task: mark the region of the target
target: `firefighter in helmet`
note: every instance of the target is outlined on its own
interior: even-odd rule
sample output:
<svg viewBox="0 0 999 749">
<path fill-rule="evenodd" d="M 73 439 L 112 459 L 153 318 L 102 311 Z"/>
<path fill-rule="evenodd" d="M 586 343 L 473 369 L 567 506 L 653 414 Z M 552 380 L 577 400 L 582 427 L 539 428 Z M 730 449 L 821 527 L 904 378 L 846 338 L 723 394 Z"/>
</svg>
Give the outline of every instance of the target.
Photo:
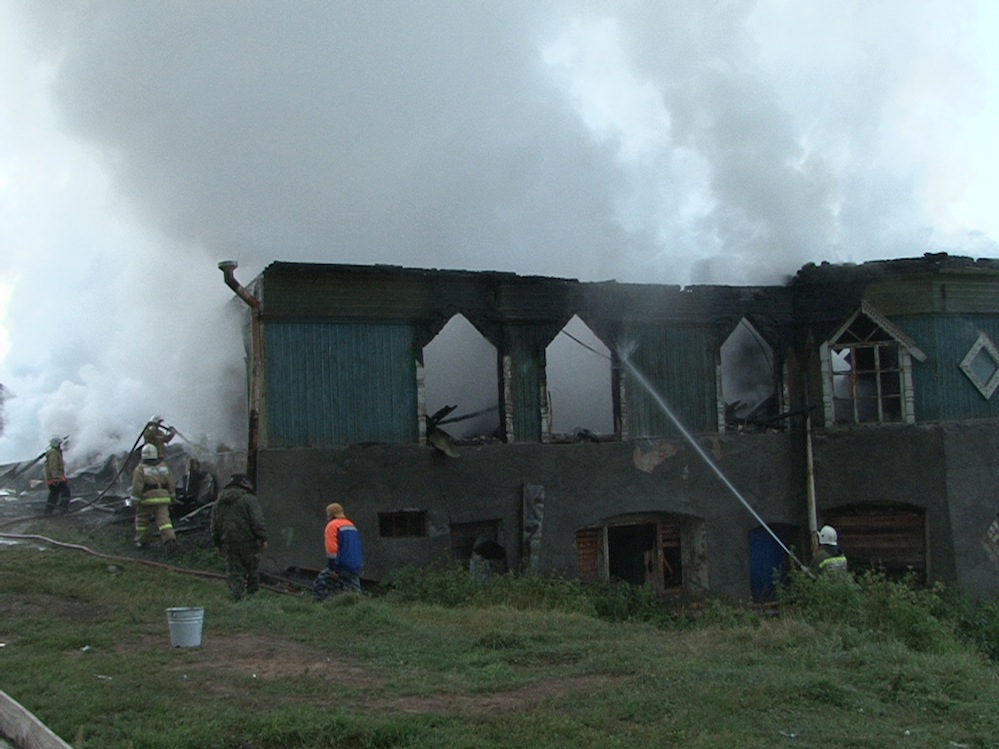
<svg viewBox="0 0 999 749">
<path fill-rule="evenodd" d="M 155 445 L 150 443 L 143 446 L 141 450 L 141 463 L 134 469 L 131 490 L 131 503 L 136 506 L 135 523 L 135 543 L 138 548 L 143 548 L 147 545 L 151 532 L 151 527 L 154 521 L 166 549 L 170 554 L 177 550 L 176 536 L 170 514 L 170 506 L 175 496 L 175 482 L 168 466 L 163 462 Z"/>
<path fill-rule="evenodd" d="M 846 572 L 848 568 L 847 559 L 838 545 L 838 535 L 835 529 L 829 525 L 825 525 L 818 532 L 818 549 L 812 562 L 810 569 L 816 575 L 828 572 Z"/>
</svg>

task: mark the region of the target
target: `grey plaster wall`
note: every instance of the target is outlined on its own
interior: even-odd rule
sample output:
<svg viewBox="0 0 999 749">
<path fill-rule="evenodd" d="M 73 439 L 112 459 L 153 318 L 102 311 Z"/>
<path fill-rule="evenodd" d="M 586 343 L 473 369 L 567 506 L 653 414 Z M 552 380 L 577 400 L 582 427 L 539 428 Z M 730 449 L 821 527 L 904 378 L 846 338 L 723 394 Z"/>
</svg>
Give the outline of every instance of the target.
<svg viewBox="0 0 999 749">
<path fill-rule="evenodd" d="M 930 580 L 956 581 L 957 577 L 954 553 L 954 539 L 949 502 L 947 455 L 944 446 L 944 429 L 937 425 L 896 426 L 887 427 L 842 429 L 815 432 L 813 443 L 818 521 L 822 525 L 824 511 L 860 504 L 879 503 L 904 504 L 923 509 L 926 513 L 928 537 L 928 576 Z"/>
<path fill-rule="evenodd" d="M 999 431 L 995 419 L 949 425 L 943 429 L 944 447 L 948 469 L 946 479 L 951 525 L 955 539 L 959 539 L 954 550 L 957 581 L 962 590 L 977 596 L 993 598 L 999 595 L 999 564 L 987 548 L 987 532 L 999 514 Z"/>
<path fill-rule="evenodd" d="M 382 579 L 393 569 L 406 564 L 426 565 L 451 558 L 450 524 L 499 519 L 510 566 L 520 564 L 522 486 L 526 483 L 544 485 L 546 495 L 541 570 L 574 576 L 578 573 L 575 531 L 629 513 L 667 512 L 697 517 L 705 521 L 711 592 L 747 599 L 750 592 L 748 535 L 759 523 L 690 446 L 676 442 L 677 453 L 648 472 L 636 468 L 636 455 L 652 445 L 641 443 L 520 444 L 459 447 L 460 458 L 448 458 L 424 446 L 353 446 L 341 449 L 262 450 L 259 456 L 259 492 L 273 540 L 267 561 L 279 570 L 289 566 L 320 567 L 323 563 L 322 530 L 325 523 L 324 506 L 331 501 L 340 501 L 363 535 L 367 578 Z M 704 438 L 700 442 L 745 500 L 768 523 L 786 523 L 806 528 L 803 452 L 801 434 L 778 433 L 753 435 L 735 434 Z M 431 532 L 427 538 L 379 538 L 378 513 L 408 509 L 426 511 Z"/>
</svg>

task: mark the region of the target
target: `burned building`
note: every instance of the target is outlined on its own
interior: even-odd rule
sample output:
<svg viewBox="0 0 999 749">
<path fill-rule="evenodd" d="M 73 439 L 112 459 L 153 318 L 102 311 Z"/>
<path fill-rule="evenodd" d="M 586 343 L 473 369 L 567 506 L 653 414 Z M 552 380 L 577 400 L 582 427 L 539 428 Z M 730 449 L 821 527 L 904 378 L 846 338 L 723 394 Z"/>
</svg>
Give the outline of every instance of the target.
<svg viewBox="0 0 999 749">
<path fill-rule="evenodd" d="M 248 462 L 272 530 L 271 562 L 278 566 L 320 567 L 325 504 L 339 500 L 363 533 L 367 576 L 376 579 L 405 564 L 467 563 L 476 548 L 491 548 L 493 566 L 567 575 L 589 581 L 613 578 L 650 585 L 664 594 L 767 598 L 772 592 L 773 569 L 788 566 L 787 549 L 807 561 L 815 524 L 833 523 L 852 565 L 953 583 L 978 596 L 999 593 L 999 500 L 993 487 L 999 458 L 999 262 L 931 254 L 921 258 L 850 265 L 807 265 L 784 285 L 754 287 L 649 285 L 381 266 L 272 263 L 246 289 L 233 278 L 234 263 L 219 264 L 246 309 L 250 416 Z M 443 329 L 460 320 L 479 342 L 430 359 Z M 566 344 L 599 364 L 590 371 L 564 356 Z M 566 424 L 566 413 L 594 414 L 592 423 Z M 459 385 L 477 389 L 475 397 L 447 393 Z"/>
</svg>

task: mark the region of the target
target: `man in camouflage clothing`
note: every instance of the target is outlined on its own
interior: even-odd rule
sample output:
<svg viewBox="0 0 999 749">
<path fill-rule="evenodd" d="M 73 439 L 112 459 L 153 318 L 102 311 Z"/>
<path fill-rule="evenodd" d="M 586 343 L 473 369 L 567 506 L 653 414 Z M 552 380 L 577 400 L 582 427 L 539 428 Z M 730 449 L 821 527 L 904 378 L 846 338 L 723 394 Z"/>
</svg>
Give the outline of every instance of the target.
<svg viewBox="0 0 999 749">
<path fill-rule="evenodd" d="M 239 602 L 259 589 L 259 552 L 268 549 L 267 535 L 262 512 L 257 498 L 253 493 L 253 486 L 245 474 L 233 474 L 213 505 L 211 521 L 211 534 L 214 545 L 226 560 L 229 587 L 234 599 Z"/>
</svg>

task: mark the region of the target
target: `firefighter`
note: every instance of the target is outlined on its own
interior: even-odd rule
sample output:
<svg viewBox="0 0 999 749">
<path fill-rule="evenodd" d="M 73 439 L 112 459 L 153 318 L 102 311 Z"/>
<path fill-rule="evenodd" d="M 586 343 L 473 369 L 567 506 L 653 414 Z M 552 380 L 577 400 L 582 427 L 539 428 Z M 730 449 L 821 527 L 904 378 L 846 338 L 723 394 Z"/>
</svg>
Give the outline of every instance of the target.
<svg viewBox="0 0 999 749">
<path fill-rule="evenodd" d="M 165 460 L 167 443 L 171 441 L 176 433 L 175 427 L 163 425 L 163 418 L 158 415 L 154 415 L 147 423 L 143 430 L 142 437 L 144 444 L 153 444 L 157 449 L 159 458 Z"/>
<path fill-rule="evenodd" d="M 836 530 L 829 525 L 825 525 L 818 532 L 818 540 L 819 546 L 810 568 L 813 574 L 822 574 L 828 572 L 847 572 L 848 568 L 847 559 L 838 545 L 838 536 Z"/>
<path fill-rule="evenodd" d="M 135 543 L 137 548 L 145 548 L 148 542 L 152 523 L 155 522 L 166 550 L 170 555 L 177 552 L 176 536 L 170 514 L 170 506 L 175 496 L 175 482 L 168 466 L 161 461 L 159 453 L 155 445 L 150 443 L 143 446 L 141 450 L 141 463 L 134 469 L 131 491 L 131 504 L 136 505 L 135 524 Z"/>
<path fill-rule="evenodd" d="M 266 527 L 258 499 L 253 493 L 253 485 L 246 475 L 237 473 L 232 475 L 212 507 L 211 534 L 214 545 L 226 560 L 228 584 L 234 600 L 238 602 L 259 590 L 259 553 L 268 548 Z"/>
<path fill-rule="evenodd" d="M 52 514 L 57 507 L 63 513 L 68 512 L 71 494 L 67 478 L 65 474 L 65 465 L 62 450 L 63 439 L 55 435 L 50 441 L 50 445 L 45 454 L 45 478 L 49 491 L 44 513 L 48 515 Z"/>
</svg>

